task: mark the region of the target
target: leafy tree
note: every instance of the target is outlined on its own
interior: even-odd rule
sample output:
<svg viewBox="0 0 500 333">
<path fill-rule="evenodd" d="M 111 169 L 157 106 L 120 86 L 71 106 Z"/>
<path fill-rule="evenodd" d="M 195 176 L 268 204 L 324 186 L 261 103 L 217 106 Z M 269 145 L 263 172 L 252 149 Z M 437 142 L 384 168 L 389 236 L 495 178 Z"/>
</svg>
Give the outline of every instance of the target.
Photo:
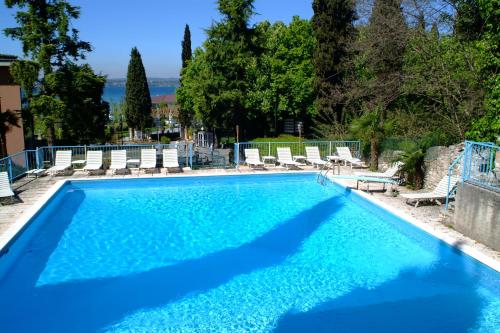
<svg viewBox="0 0 500 333">
<path fill-rule="evenodd" d="M 500 64 L 500 28 L 498 23 L 500 20 L 500 0 L 478 0 L 478 3 L 481 17 L 484 23 L 480 40 L 473 42 L 479 52 L 478 65 L 482 78 L 483 84 L 485 88 L 485 97 L 484 102 L 485 114 L 480 118 L 474 119 L 470 130 L 467 134 L 468 138 L 479 141 L 489 141 L 494 142 L 499 140 L 500 132 L 500 76 L 499 72 Z"/>
<path fill-rule="evenodd" d="M 450 36 L 439 38 L 434 33 L 417 33 L 409 39 L 408 48 L 405 57 L 405 64 L 404 68 L 405 78 L 403 90 L 409 100 L 418 101 L 424 112 L 420 115 L 425 121 L 421 125 L 429 131 L 442 131 L 453 142 L 464 140 L 467 131 L 472 121 L 483 113 L 483 103 L 484 95 L 478 63 L 479 52 L 470 42 L 461 42 L 457 39 Z"/>
<path fill-rule="evenodd" d="M 135 47 L 132 48 L 130 61 L 128 67 L 125 96 L 125 113 L 127 124 L 132 131 L 136 129 L 144 130 L 151 122 L 151 114 L 152 104 L 146 74 L 139 51 Z"/>
<path fill-rule="evenodd" d="M 314 15 L 312 19 L 312 24 L 314 36 L 316 40 L 316 45 L 313 58 L 315 73 L 314 85 L 316 92 L 316 106 L 318 114 L 335 114 L 335 120 L 339 123 L 343 121 L 344 88 L 343 84 L 347 68 L 350 46 L 355 35 L 355 31 L 353 23 L 356 18 L 353 0 L 314 0 L 313 5 Z"/>
<path fill-rule="evenodd" d="M 249 66 L 249 70 L 255 78 L 249 96 L 253 109 L 262 111 L 253 113 L 251 118 L 260 122 L 259 127 L 265 131 L 270 127 L 277 133 L 277 123 L 287 118 L 293 118 L 305 120 L 307 124 L 315 114 L 314 102 L 313 74 L 314 70 L 311 60 L 315 44 L 313 36 L 311 23 L 307 20 L 303 20 L 295 16 L 288 26 L 280 22 L 271 25 L 267 22 L 263 22 L 257 26 L 265 50 L 258 61 Z M 268 126 L 263 126 L 264 122 Z"/>
<path fill-rule="evenodd" d="M 186 24 L 184 32 L 184 37 L 182 43 L 182 68 L 180 84 L 183 85 L 183 77 L 185 68 L 187 67 L 192 58 L 191 39 L 191 35 L 189 25 Z M 187 135 L 187 127 L 191 124 L 193 116 L 193 111 L 185 101 L 182 97 L 179 101 L 180 106 L 179 111 L 179 120 L 182 126 L 185 127 L 185 132 Z"/>
<path fill-rule="evenodd" d="M 60 101 L 63 102 L 66 110 L 71 110 L 71 112 L 63 112 L 61 115 L 62 124 L 61 129 L 63 138 L 68 141 L 88 144 L 96 140 L 104 141 L 105 137 L 105 128 L 109 118 L 109 104 L 101 99 L 106 79 L 104 76 L 95 74 L 89 65 L 84 65 L 80 66 L 72 63 L 68 63 L 61 67 L 56 71 L 46 76 L 46 83 L 51 90 L 58 91 Z"/>
<path fill-rule="evenodd" d="M 1 147 L 0 154 L 0 158 L 7 156 L 7 148 L 6 135 L 9 130 L 14 126 L 16 127 L 20 127 L 18 123 L 19 119 L 16 113 L 12 111 L 8 110 L 4 111 L 1 110 L 1 104 L 0 106 L 0 149 Z"/>
</svg>

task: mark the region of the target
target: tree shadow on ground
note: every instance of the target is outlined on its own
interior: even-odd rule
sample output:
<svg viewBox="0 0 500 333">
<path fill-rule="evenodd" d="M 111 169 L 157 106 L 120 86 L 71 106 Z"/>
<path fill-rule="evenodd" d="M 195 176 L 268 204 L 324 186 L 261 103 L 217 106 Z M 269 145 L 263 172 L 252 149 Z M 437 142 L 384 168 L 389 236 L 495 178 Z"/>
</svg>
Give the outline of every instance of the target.
<svg viewBox="0 0 500 333">
<path fill-rule="evenodd" d="M 0 325 L 9 330 L 20 332 L 33 331 L 56 332 L 94 332 L 109 326 L 135 311 L 161 306 L 188 295 L 200 293 L 217 287 L 240 275 L 279 264 L 298 251 L 301 245 L 322 223 L 330 218 L 342 206 L 342 200 L 338 197 L 333 197 L 324 201 L 301 213 L 258 238 L 237 248 L 231 248 L 196 259 L 185 261 L 172 266 L 163 267 L 140 273 L 108 278 L 100 278 L 67 282 L 51 285 L 36 286 L 37 281 L 50 255 L 54 250 L 83 198 L 84 194 L 79 191 L 71 192 L 74 197 L 65 214 L 65 220 L 59 221 L 52 231 L 56 235 L 51 244 L 40 250 L 46 258 L 30 269 L 31 274 L 26 274 L 25 281 L 17 281 L 9 286 L 13 287 L 4 302 L 0 301 Z M 26 315 L 29 315 L 29 320 L 25 320 Z"/>
</svg>

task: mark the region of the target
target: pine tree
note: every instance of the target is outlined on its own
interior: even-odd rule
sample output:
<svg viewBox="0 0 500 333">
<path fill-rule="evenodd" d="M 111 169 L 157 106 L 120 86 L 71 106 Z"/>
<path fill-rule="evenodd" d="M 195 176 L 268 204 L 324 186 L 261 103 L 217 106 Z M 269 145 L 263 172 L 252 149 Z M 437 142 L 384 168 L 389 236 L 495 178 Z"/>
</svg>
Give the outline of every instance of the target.
<svg viewBox="0 0 500 333">
<path fill-rule="evenodd" d="M 343 97 L 343 83 L 346 71 L 346 66 L 349 54 L 349 47 L 353 39 L 355 32 L 353 22 L 356 18 L 353 0 L 314 0 L 313 5 L 314 15 L 312 20 L 314 35 L 316 39 L 316 46 L 313 59 L 315 70 L 316 107 L 319 114 L 335 114 L 335 118 L 337 122 L 342 122 L 343 118 L 343 105 L 342 101 Z"/>
<path fill-rule="evenodd" d="M 184 37 L 182 43 L 181 42 L 182 48 L 182 70 L 184 71 L 192 57 L 191 40 L 191 35 L 189 25 L 186 24 L 184 32 Z M 191 123 L 193 116 L 193 111 L 187 104 L 189 103 L 183 103 L 182 97 L 179 101 L 180 106 L 179 111 L 179 120 L 185 132 L 185 137 L 187 137 L 187 128 Z M 182 88 L 183 83 L 182 82 L 182 78 L 183 72 L 181 72 L 181 78 L 180 83 Z"/>
<path fill-rule="evenodd" d="M 138 50 L 134 47 L 131 52 L 131 56 L 128 68 L 126 84 L 125 101 L 125 115 L 127 123 L 130 129 L 132 129 L 131 134 L 133 137 L 133 130 L 140 129 L 142 132 L 151 122 L 151 115 L 152 103 L 145 70 L 143 65 L 141 56 Z"/>
<path fill-rule="evenodd" d="M 207 31 L 208 38 L 204 45 L 206 62 L 211 71 L 211 77 L 209 78 L 210 108 L 201 111 L 207 113 L 206 119 L 212 119 L 212 124 L 205 125 L 228 129 L 234 129 L 239 125 L 242 136 L 251 134 L 245 131 L 252 129 L 246 125 L 252 111 L 249 105 L 248 95 L 252 79 L 249 75 L 248 67 L 250 63 L 255 62 L 257 57 L 261 54 L 262 50 L 257 44 L 257 33 L 255 29 L 249 26 L 249 20 L 254 15 L 253 4 L 254 0 L 218 0 L 218 9 L 222 17 L 221 21 L 214 24 Z"/>
</svg>

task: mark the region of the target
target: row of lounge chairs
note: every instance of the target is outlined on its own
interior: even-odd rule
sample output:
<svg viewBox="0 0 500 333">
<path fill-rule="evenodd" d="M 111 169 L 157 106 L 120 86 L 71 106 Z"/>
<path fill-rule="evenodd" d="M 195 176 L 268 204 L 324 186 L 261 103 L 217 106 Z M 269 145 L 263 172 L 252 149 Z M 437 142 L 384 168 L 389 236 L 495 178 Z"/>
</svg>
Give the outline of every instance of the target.
<svg viewBox="0 0 500 333">
<path fill-rule="evenodd" d="M 357 158 L 353 157 L 349 148 L 347 147 L 336 147 L 338 155 L 326 156 L 326 160 L 322 159 L 320 153 L 318 146 L 308 146 L 310 147 L 305 147 L 306 155 L 305 161 L 316 167 L 320 167 L 326 165 L 330 161 L 336 161 L 343 162 L 347 165 L 354 166 L 352 165 L 364 167 L 365 166 L 364 162 Z M 295 167 L 299 166 L 301 164 L 297 160 L 292 157 L 291 149 L 288 147 L 283 147 L 281 148 L 277 148 L 277 162 L 288 169 L 290 166 Z M 264 162 L 260 157 L 258 148 L 247 148 L 245 151 L 245 162 L 249 167 L 256 168 L 261 168 L 265 166 Z"/>
<path fill-rule="evenodd" d="M 55 163 L 54 166 L 48 169 L 49 174 L 55 175 L 61 172 L 64 172 L 72 168 L 72 150 L 63 150 L 61 151 L 56 151 Z M 85 171 L 90 172 L 99 170 L 103 168 L 103 152 L 99 150 L 94 151 L 88 151 L 83 169 Z M 111 163 L 109 167 L 113 174 L 120 170 L 124 170 L 127 169 L 127 154 L 126 150 L 113 150 L 111 153 Z M 156 155 L 156 149 L 142 149 L 140 162 L 139 169 L 155 169 L 157 164 Z M 179 168 L 177 149 L 163 149 L 163 168 Z"/>
</svg>

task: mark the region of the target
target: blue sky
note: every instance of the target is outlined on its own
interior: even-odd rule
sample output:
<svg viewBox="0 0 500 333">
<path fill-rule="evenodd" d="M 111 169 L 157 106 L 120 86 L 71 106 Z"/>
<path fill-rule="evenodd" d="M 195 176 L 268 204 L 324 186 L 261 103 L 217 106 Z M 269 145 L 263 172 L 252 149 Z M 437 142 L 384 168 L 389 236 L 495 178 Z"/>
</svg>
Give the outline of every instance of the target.
<svg viewBox="0 0 500 333">
<path fill-rule="evenodd" d="M 148 77 L 178 77 L 180 67 L 180 47 L 185 24 L 190 24 L 193 47 L 200 46 L 205 38 L 204 29 L 208 28 L 213 21 L 219 19 L 215 0 L 183 0 L 179 1 L 169 0 L 74 0 L 70 3 L 81 7 L 81 18 L 74 22 L 74 27 L 80 30 L 80 38 L 91 43 L 95 50 L 87 55 L 87 61 L 95 70 L 112 78 L 125 77 L 131 47 L 137 46 L 141 53 Z M 255 0 L 255 11 L 259 14 L 252 20 L 255 22 L 264 20 L 289 22 L 295 14 L 307 19 L 312 16 L 311 0 Z M 3 33 L 3 28 L 16 26 L 13 17 L 15 10 L 8 10 L 1 0 L 0 5 L 0 28 L 2 32 L 0 39 L 0 52 L 22 56 L 21 43 L 6 38 Z"/>
</svg>

